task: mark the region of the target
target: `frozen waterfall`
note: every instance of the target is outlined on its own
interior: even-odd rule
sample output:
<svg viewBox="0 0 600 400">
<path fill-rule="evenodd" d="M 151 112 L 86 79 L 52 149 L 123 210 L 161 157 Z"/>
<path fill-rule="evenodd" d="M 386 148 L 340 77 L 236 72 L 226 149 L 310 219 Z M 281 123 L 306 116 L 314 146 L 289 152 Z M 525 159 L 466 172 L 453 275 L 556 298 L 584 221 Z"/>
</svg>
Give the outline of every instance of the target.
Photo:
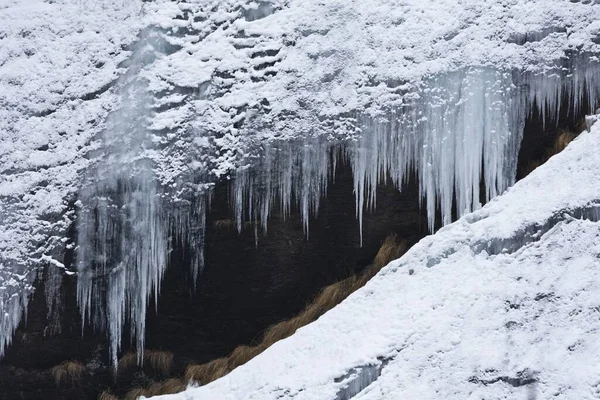
<svg viewBox="0 0 600 400">
<path fill-rule="evenodd" d="M 157 100 L 152 97 L 143 76 L 143 67 L 164 54 L 164 37 L 159 31 L 150 29 L 142 33 L 133 54 L 129 68 L 118 84 L 121 92 L 122 102 L 117 110 L 110 115 L 101 139 L 105 145 L 98 153 L 97 167 L 88 179 L 88 183 L 78 194 L 77 243 L 78 300 L 84 323 L 91 322 L 95 328 L 107 332 L 110 340 L 110 357 L 115 367 L 126 320 L 131 324 L 131 340 L 136 343 L 140 363 L 143 357 L 146 310 L 151 296 L 157 300 L 171 247 L 173 233 L 190 248 L 193 255 L 192 272 L 197 275 L 203 264 L 202 255 L 206 196 L 200 195 L 200 200 L 181 200 L 176 204 L 169 200 L 175 196 L 175 189 L 158 185 L 153 158 L 159 149 L 155 144 L 155 133 L 149 128 Z"/>
</svg>

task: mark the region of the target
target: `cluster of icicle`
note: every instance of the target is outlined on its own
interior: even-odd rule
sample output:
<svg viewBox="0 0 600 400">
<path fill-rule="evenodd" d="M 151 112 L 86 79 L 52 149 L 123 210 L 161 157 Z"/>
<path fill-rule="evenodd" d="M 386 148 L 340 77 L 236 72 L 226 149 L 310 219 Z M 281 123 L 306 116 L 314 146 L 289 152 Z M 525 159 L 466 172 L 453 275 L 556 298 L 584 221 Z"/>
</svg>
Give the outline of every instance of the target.
<svg viewBox="0 0 600 400">
<path fill-rule="evenodd" d="M 398 189 L 413 175 L 418 177 L 421 197 L 429 219 L 429 227 L 433 231 L 439 209 L 442 225 L 451 222 L 453 207 L 461 217 L 505 190 L 515 181 L 518 151 L 526 116 L 531 112 L 541 112 L 550 121 L 554 121 L 564 99 L 570 99 L 569 109 L 580 110 L 584 99 L 599 99 L 600 69 L 596 61 L 586 58 L 573 60 L 568 67 L 554 68 L 541 74 L 500 71 L 490 67 L 465 69 L 433 77 L 424 83 L 421 90 L 405 95 L 405 105 L 388 111 L 386 118 L 357 117 L 360 135 L 346 143 L 333 142 L 318 136 L 290 141 L 273 142 L 264 146 L 258 161 L 239 170 L 232 181 L 232 197 L 236 223 L 240 231 L 245 220 L 253 220 L 265 233 L 270 213 L 276 208 L 287 217 L 295 206 L 299 209 L 307 236 L 309 232 L 309 220 L 317 214 L 320 200 L 325 196 L 337 164 L 343 156 L 353 168 L 357 218 L 362 226 L 363 211 L 376 207 L 376 187 L 380 183 L 390 178 Z M 195 276 L 203 265 L 202 252 L 205 218 L 209 194 L 200 194 L 183 208 L 170 205 L 168 191 L 158 185 L 149 162 L 140 157 L 135 161 L 119 159 L 118 148 L 136 148 L 151 142 L 145 138 L 144 119 L 148 111 L 144 99 L 135 94 L 146 90 L 134 83 L 123 86 L 129 91 L 123 106 L 113 117 L 105 141 L 116 145 L 112 159 L 99 169 L 96 182 L 80 192 L 78 226 L 78 297 L 84 318 L 109 333 L 111 344 L 111 360 L 116 364 L 125 322 L 130 321 L 132 339 L 136 344 L 141 359 L 144 346 L 145 315 L 150 298 L 157 300 L 173 239 L 196 250 L 193 271 Z M 479 197 L 482 182 L 486 188 L 484 198 Z M 123 136 L 132 142 L 122 147 Z"/>
<path fill-rule="evenodd" d="M 143 359 L 146 311 L 152 295 L 156 304 L 165 270 L 173 236 L 192 253 L 192 269 L 196 277 L 202 266 L 203 260 L 205 201 L 183 201 L 174 208 L 170 199 L 173 195 L 158 183 L 152 159 L 154 150 L 153 133 L 149 128 L 155 102 L 141 73 L 143 68 L 162 55 L 165 45 L 164 36 L 157 31 L 151 29 L 143 32 L 130 60 L 132 65 L 118 83 L 121 93 L 121 105 L 108 118 L 106 128 L 101 139 L 104 143 L 102 160 L 78 196 L 77 237 L 77 264 L 78 280 L 77 295 L 84 325 L 90 322 L 98 331 L 107 332 L 110 340 L 110 358 L 115 367 L 123 334 L 123 327 L 127 321 L 131 327 L 130 335 L 138 350 L 138 362 Z"/>
<path fill-rule="evenodd" d="M 385 118 L 359 117 L 357 122 L 361 132 L 356 139 L 341 143 L 332 143 L 321 137 L 312 137 L 296 142 L 274 142 L 265 147 L 259 162 L 238 172 L 233 183 L 234 212 L 239 230 L 244 218 L 259 222 L 265 233 L 270 213 L 276 205 L 285 216 L 289 215 L 292 203 L 298 207 L 307 235 L 310 218 L 318 214 L 319 200 L 326 195 L 328 181 L 333 177 L 340 156 L 349 161 L 353 169 L 356 212 L 361 234 L 363 213 L 376 207 L 376 186 L 390 178 L 399 191 L 413 174 L 418 177 L 421 200 L 427 212 L 429 229 L 433 232 L 436 222 L 436 211 L 440 212 L 442 226 L 451 222 L 454 208 L 459 217 L 476 209 L 511 186 L 515 182 L 518 153 L 526 118 L 530 113 L 539 112 L 545 120 L 556 123 L 559 110 L 565 107 L 577 114 L 582 110 L 584 99 L 589 99 L 589 111 L 595 109 L 594 100 L 600 98 L 600 67 L 596 59 L 581 57 L 569 61 L 567 66 L 553 67 L 542 73 L 528 73 L 500 71 L 490 67 L 465 69 L 433 77 L 425 82 L 421 90 L 405 96 L 405 105 L 388 111 Z M 484 199 L 479 196 L 482 182 L 485 187 Z M 567 99 L 571 104 L 560 104 Z"/>
<path fill-rule="evenodd" d="M 17 287 L 16 289 L 11 286 L 15 278 L 9 274 L 7 279 L 1 279 L 2 284 L 0 288 L 0 358 L 3 356 L 5 351 L 11 343 L 13 335 L 21 323 L 21 317 L 25 312 L 24 320 L 26 320 L 27 307 L 32 290 L 28 288 L 24 291 Z M 6 271 L 11 271 L 18 270 L 18 266 L 14 266 L 9 263 L 3 263 L 0 258 L 0 276 Z"/>
</svg>

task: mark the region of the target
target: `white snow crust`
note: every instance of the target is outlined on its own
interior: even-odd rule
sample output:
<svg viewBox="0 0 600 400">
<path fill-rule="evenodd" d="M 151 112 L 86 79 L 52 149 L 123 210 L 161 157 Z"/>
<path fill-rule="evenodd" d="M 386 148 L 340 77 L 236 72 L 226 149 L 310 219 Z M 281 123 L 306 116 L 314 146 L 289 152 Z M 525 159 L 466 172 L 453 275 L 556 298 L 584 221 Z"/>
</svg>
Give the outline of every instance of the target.
<svg viewBox="0 0 600 400">
<path fill-rule="evenodd" d="M 589 133 L 584 133 L 559 154 L 481 209 L 423 239 L 401 258 L 392 262 L 366 285 L 314 323 L 302 328 L 289 338 L 278 342 L 254 359 L 213 383 L 178 394 L 161 397 L 166 400 L 219 399 L 395 399 L 594 399 L 599 397 L 600 321 L 600 222 L 600 125 L 595 125 Z M 359 373 L 369 367 L 372 373 Z"/>
</svg>

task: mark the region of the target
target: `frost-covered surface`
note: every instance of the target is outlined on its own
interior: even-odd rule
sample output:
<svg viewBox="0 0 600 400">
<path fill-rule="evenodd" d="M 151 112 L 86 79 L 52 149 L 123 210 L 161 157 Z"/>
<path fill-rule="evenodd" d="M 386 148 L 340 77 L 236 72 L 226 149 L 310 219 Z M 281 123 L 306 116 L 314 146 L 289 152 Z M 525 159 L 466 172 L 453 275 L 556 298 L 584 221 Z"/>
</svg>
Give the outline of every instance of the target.
<svg viewBox="0 0 600 400">
<path fill-rule="evenodd" d="M 294 336 L 277 343 L 256 358 L 215 382 L 165 399 L 389 399 L 409 398 L 424 399 L 588 399 L 597 398 L 600 387 L 598 372 L 600 321 L 600 174 L 600 125 L 595 125 L 590 133 L 584 133 L 561 153 L 481 209 L 425 238 L 400 259 L 392 262 L 365 286 L 315 322 L 301 329 Z"/>
<path fill-rule="evenodd" d="M 237 170 L 234 208 L 239 225 L 244 218 L 266 221 L 277 198 L 287 213 L 295 200 L 308 229 L 309 216 L 315 213 L 333 169 L 326 152 L 340 143 L 354 168 L 358 215 L 375 204 L 374 188 L 387 169 L 398 187 L 413 169 L 420 175 L 421 192 L 433 227 L 435 207 L 441 208 L 443 222 L 447 224 L 454 195 L 461 214 L 479 207 L 480 166 L 485 165 L 486 200 L 503 191 L 514 182 L 516 156 L 525 114 L 536 103 L 552 118 L 564 94 L 579 107 L 585 94 L 597 100 L 600 70 L 597 63 L 600 5 L 562 0 L 325 1 L 303 0 L 278 1 L 222 0 L 183 2 L 160 1 L 144 3 L 118 0 L 88 0 L 30 1 L 4 0 L 0 1 L 0 209 L 0 355 L 21 318 L 37 269 L 45 265 L 62 269 L 63 248 L 75 246 L 64 237 L 79 212 L 77 261 L 78 293 L 83 313 L 110 333 L 114 360 L 124 319 L 130 318 L 138 345 L 143 347 L 144 315 L 150 293 L 159 289 L 173 229 L 193 247 L 201 247 L 207 188 L 216 179 Z M 196 273 L 202 266 L 201 250 L 192 266 Z"/>
</svg>

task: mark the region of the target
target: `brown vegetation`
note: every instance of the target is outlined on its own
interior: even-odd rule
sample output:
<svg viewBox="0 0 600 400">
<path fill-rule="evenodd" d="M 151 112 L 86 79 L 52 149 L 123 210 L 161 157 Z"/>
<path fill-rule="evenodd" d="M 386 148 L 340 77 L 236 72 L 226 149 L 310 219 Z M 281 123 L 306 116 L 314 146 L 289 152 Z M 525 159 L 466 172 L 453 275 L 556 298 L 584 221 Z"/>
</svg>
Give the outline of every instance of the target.
<svg viewBox="0 0 600 400">
<path fill-rule="evenodd" d="M 245 364 L 247 362 L 263 351 L 264 351 L 265 347 L 263 346 L 249 346 L 243 345 L 238 347 L 228 356 L 228 369 L 232 370 L 238 366 Z"/>
<path fill-rule="evenodd" d="M 234 369 L 250 360 L 276 342 L 292 335 L 300 328 L 316 320 L 326 312 L 340 303 L 352 293 L 361 287 L 391 261 L 401 256 L 408 248 L 407 243 L 393 234 L 386 238 L 375 258 L 373 263 L 369 266 L 358 276 L 353 275 L 343 280 L 330 285 L 322 289 L 312 302 L 298 315 L 290 319 L 282 321 L 267 328 L 260 343 L 254 346 L 239 346 L 226 358 L 222 358 L 198 365 L 189 365 L 186 370 L 185 377 L 186 381 L 195 381 L 202 385 L 209 383 L 225 375 Z"/>
<path fill-rule="evenodd" d="M 124 399 L 127 400 L 136 400 L 140 397 L 142 396 L 146 396 L 147 398 L 147 389 L 141 388 L 137 388 L 133 389 L 127 393 Z"/>
<path fill-rule="evenodd" d="M 117 368 L 117 372 L 120 374 L 136 369 L 138 365 L 137 360 L 137 353 L 130 351 L 123 355 L 118 361 Z"/>
<path fill-rule="evenodd" d="M 559 130 L 559 134 L 555 140 L 551 156 L 560 152 L 564 150 L 570 142 L 574 140 L 577 136 L 576 134 L 570 131 L 566 130 Z"/>
<path fill-rule="evenodd" d="M 147 388 L 137 388 L 130 391 L 125 395 L 125 400 L 135 400 L 142 396 L 149 397 L 169 394 L 178 393 L 186 389 L 187 385 L 180 379 L 172 378 L 174 379 L 169 379 L 163 382 L 154 383 Z"/>
<path fill-rule="evenodd" d="M 391 234 L 383 242 L 374 260 L 373 265 L 364 272 L 374 272 L 376 273 L 392 261 L 401 257 L 408 249 L 408 245 L 405 241 L 401 239 L 395 234 Z"/>
<path fill-rule="evenodd" d="M 109 392 L 105 391 L 104 390 L 97 398 L 97 400 L 119 400 L 118 397 Z"/>
<path fill-rule="evenodd" d="M 169 352 L 156 350 L 145 350 L 143 356 L 143 365 L 144 369 L 149 370 L 155 374 L 158 374 L 164 376 L 168 376 L 170 373 L 173 361 L 173 354 Z M 118 360 L 118 372 L 122 373 L 136 369 L 138 365 L 137 353 L 133 352 L 128 352 Z"/>
<path fill-rule="evenodd" d="M 51 368 L 51 373 L 54 378 L 58 387 L 64 380 L 69 379 L 73 385 L 80 380 L 83 376 L 85 371 L 85 365 L 78 361 L 68 360 L 70 361 L 65 361 L 58 365 Z"/>
<path fill-rule="evenodd" d="M 169 376 L 173 362 L 173 355 L 171 352 L 161 351 L 157 351 L 149 350 L 144 352 L 144 358 L 145 364 L 152 368 L 155 373 L 165 376 Z"/>
<path fill-rule="evenodd" d="M 341 302 L 356 290 L 363 286 L 386 265 L 391 261 L 401 256 L 408 248 L 407 243 L 393 234 L 385 239 L 372 264 L 366 268 L 361 274 L 352 276 L 323 288 L 310 304 L 309 303 L 301 313 L 290 319 L 282 321 L 267 328 L 263 335 L 262 341 L 254 346 L 238 346 L 227 358 L 221 358 L 202 364 L 196 364 L 188 365 L 185 372 L 185 382 L 191 381 L 204 385 L 224 376 L 237 367 L 244 364 L 278 341 L 288 337 L 295 333 L 298 329 L 314 321 Z M 161 383 L 156 383 L 146 388 L 139 388 L 131 390 L 126 396 L 125 400 L 132 400 L 142 396 L 148 397 L 163 394 L 176 393 L 184 390 L 186 386 L 183 380 L 171 379 Z M 161 352 L 145 351 L 144 362 L 150 363 L 155 371 L 168 371 L 172 362 L 172 355 L 166 358 L 156 356 Z M 137 358 L 135 353 L 127 353 L 119 362 L 119 371 L 137 366 Z"/>
<path fill-rule="evenodd" d="M 198 383 L 204 385 L 217 379 L 225 375 L 230 371 L 228 367 L 228 358 L 220 358 L 203 364 L 197 365 L 190 365 L 186 368 L 185 375 L 185 380 L 189 382 L 190 380 Z"/>
</svg>

